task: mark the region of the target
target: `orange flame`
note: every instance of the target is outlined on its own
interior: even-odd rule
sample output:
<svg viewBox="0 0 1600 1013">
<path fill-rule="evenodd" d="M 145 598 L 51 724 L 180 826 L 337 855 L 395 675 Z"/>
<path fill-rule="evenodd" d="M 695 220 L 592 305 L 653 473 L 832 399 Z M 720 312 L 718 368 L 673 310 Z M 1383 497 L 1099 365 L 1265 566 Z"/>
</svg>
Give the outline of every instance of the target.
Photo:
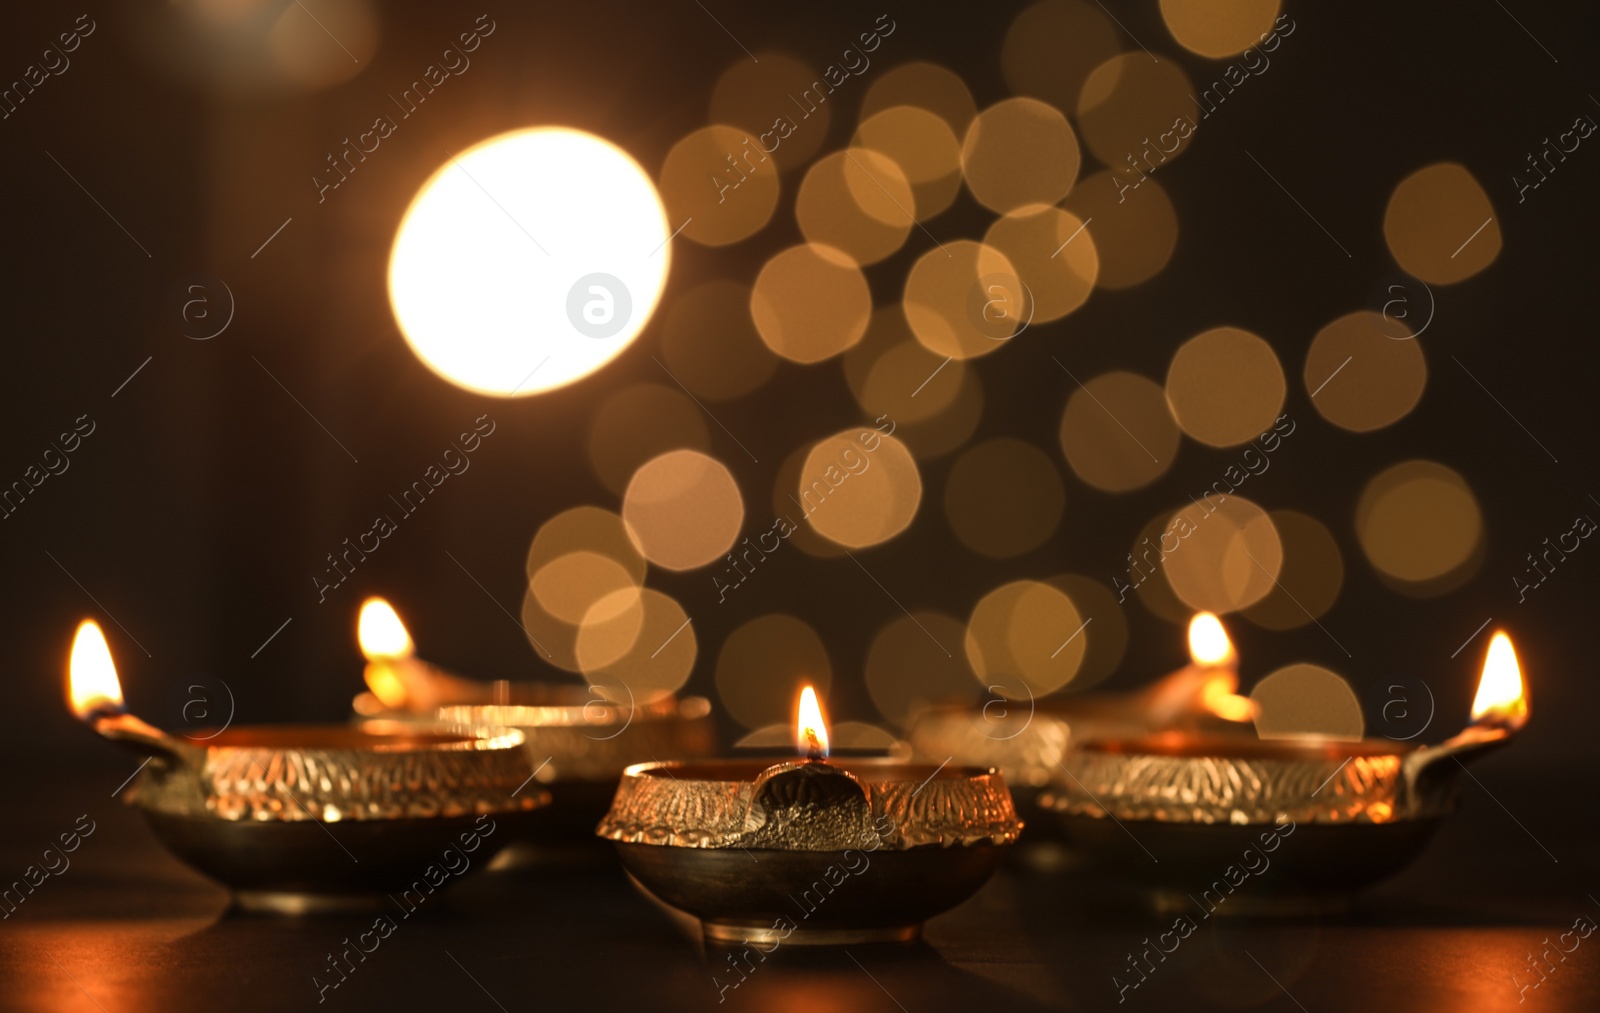
<svg viewBox="0 0 1600 1013">
<path fill-rule="evenodd" d="M 370 661 L 411 657 L 413 650 L 413 643 L 403 623 L 391 605 L 379 596 L 365 600 L 361 607 L 358 620 L 358 642 L 365 657 Z"/>
<path fill-rule="evenodd" d="M 1237 678 L 1231 671 L 1216 672 L 1206 682 L 1201 693 L 1201 706 L 1216 716 L 1228 721 L 1241 722 L 1252 721 L 1258 706 L 1252 698 L 1236 694 Z"/>
<path fill-rule="evenodd" d="M 812 685 L 806 685 L 802 690 L 799 701 L 795 729 L 795 741 L 798 750 L 812 758 L 826 757 L 829 752 L 829 738 L 826 720 L 816 693 Z"/>
<path fill-rule="evenodd" d="M 103 633 L 93 620 L 84 620 L 77 628 L 71 650 L 68 672 L 68 698 L 71 709 L 82 720 L 95 710 L 108 707 L 120 710 L 123 705 L 123 696 L 113 660 Z"/>
<path fill-rule="evenodd" d="M 1502 631 L 1496 631 L 1491 639 L 1471 713 L 1474 721 L 1491 721 L 1505 724 L 1514 729 L 1521 728 L 1528 719 L 1529 705 L 1518 661 L 1509 636 Z"/>
<path fill-rule="evenodd" d="M 1195 665 L 1202 667 L 1220 667 L 1233 664 L 1236 658 L 1233 647 L 1225 629 L 1217 616 L 1209 612 L 1199 612 L 1192 618 L 1188 631 L 1188 640 L 1191 657 Z"/>
</svg>

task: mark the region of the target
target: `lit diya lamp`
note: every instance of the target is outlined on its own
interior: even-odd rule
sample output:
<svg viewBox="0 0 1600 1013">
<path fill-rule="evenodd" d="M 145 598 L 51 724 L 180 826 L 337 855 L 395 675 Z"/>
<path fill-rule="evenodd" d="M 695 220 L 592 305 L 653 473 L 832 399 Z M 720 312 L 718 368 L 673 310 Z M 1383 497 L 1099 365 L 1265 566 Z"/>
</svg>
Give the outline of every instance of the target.
<svg viewBox="0 0 1600 1013">
<path fill-rule="evenodd" d="M 548 843 L 594 843 L 593 827 L 608 810 L 619 777 L 626 766 L 648 759 L 683 759 L 709 756 L 714 748 L 714 730 L 709 700 L 661 693 L 642 699 L 610 700 L 595 686 L 530 680 L 486 683 L 456 676 L 415 657 L 413 641 L 394 608 L 382 598 L 370 598 L 362 605 L 357 624 L 357 638 L 366 661 L 364 677 L 369 690 L 352 701 L 361 727 L 387 727 L 397 723 L 425 729 L 437 724 L 499 727 L 520 730 L 537 781 L 551 792 L 554 804 L 534 824 L 535 836 Z"/>
<path fill-rule="evenodd" d="M 1443 817 L 1455 810 L 1462 764 L 1506 743 L 1528 721 L 1528 699 L 1511 640 L 1497 631 L 1490 643 L 1467 728 L 1446 741 L 1429 747 L 1371 737 L 1349 740 L 1310 735 L 1272 739 L 1173 732 L 1085 743 L 1062 760 L 1062 776 L 1038 804 L 1057 813 L 1068 835 L 1103 868 L 1120 872 L 1147 888 L 1159 907 L 1185 909 L 1205 898 L 1206 908 L 1238 914 L 1347 908 L 1357 890 L 1399 871 L 1422 851 Z"/>
<path fill-rule="evenodd" d="M 936 706 L 919 713 L 908 730 L 908 737 L 918 757 L 996 767 L 1004 774 L 1025 814 L 1031 810 L 1036 792 L 1060 776 L 1059 764 L 1071 749 L 1094 739 L 1130 737 L 1176 728 L 1226 734 L 1245 732 L 1255 711 L 1253 700 L 1238 695 L 1237 655 L 1221 621 L 1210 612 L 1195 614 L 1187 630 L 1191 662 L 1138 691 L 1049 698 L 1030 702 L 991 700 L 980 709 L 969 705 Z"/>
<path fill-rule="evenodd" d="M 806 686 L 799 699 L 794 736 L 801 759 L 772 763 L 747 758 L 640 764 L 625 770 L 611 809 L 596 832 L 615 843 L 624 866 L 643 889 L 665 904 L 699 919 L 706 939 L 721 942 L 823 944 L 916 939 L 925 920 L 966 900 L 986 882 L 1023 829 L 1002 776 L 994 770 L 878 759 L 828 760 L 828 729 L 814 690 Z"/>
<path fill-rule="evenodd" d="M 68 700 L 73 711 L 100 735 L 146 757 L 122 798 L 137 807 L 158 838 L 181 860 L 232 889 L 240 908 L 294 914 L 386 905 L 385 894 L 424 884 L 427 893 L 474 864 L 484 864 L 511 839 L 516 825 L 549 799 L 542 789 L 525 787 L 533 775 L 518 731 L 489 728 L 442 729 L 385 734 L 342 726 L 264 726 L 228 728 L 187 741 L 173 737 L 126 711 L 115 666 L 100 627 L 86 619 L 77 629 L 68 666 Z"/>
</svg>

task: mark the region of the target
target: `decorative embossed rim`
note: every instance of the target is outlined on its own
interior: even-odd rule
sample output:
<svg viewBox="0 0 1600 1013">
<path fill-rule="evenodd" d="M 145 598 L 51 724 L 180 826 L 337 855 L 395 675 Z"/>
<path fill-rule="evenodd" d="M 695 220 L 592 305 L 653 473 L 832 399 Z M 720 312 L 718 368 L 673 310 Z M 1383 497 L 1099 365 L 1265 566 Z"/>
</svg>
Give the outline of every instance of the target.
<svg viewBox="0 0 1600 1013">
<path fill-rule="evenodd" d="M 1456 779 L 1407 777 L 1408 757 L 1427 760 L 1427 752 L 1407 744 L 1373 739 L 1351 740 L 1263 740 L 1240 736 L 1203 736 L 1174 732 L 1137 738 L 1087 743 L 1066 757 L 1052 787 L 1037 800 L 1042 808 L 1067 815 L 1169 823 L 1249 825 L 1270 824 L 1286 818 L 1297 822 L 1382 823 L 1438 817 L 1454 808 Z"/>
<path fill-rule="evenodd" d="M 548 803 L 551 796 L 543 789 L 522 790 L 532 773 L 521 730 L 495 727 L 440 726 L 424 730 L 397 724 L 395 733 L 337 725 L 269 725 L 232 728 L 199 746 L 176 742 L 140 771 L 139 779 L 124 797 L 131 804 L 173 815 L 260 823 L 345 820 L 376 821 L 532 810 Z"/>
<path fill-rule="evenodd" d="M 746 847 L 749 828 L 746 824 L 759 776 L 787 761 L 743 758 L 639 763 L 625 768 L 611 808 L 596 830 L 597 836 L 619 842 L 708 849 Z M 858 784 L 874 821 L 887 817 L 891 830 L 880 830 L 881 844 L 900 851 L 923 846 L 1003 845 L 1016 842 L 1023 828 L 1002 773 L 991 768 L 922 764 L 883 758 L 868 758 L 835 763 L 836 768 Z M 827 850 L 785 843 L 782 850 Z"/>
</svg>

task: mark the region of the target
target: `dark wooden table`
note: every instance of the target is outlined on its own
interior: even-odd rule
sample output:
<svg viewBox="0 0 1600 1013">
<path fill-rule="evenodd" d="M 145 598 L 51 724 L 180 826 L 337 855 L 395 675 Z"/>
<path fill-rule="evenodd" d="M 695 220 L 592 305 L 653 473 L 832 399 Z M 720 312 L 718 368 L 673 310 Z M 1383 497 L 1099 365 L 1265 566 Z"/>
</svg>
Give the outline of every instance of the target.
<svg viewBox="0 0 1600 1013">
<path fill-rule="evenodd" d="M 1171 926 L 1172 916 L 1152 915 L 1105 883 L 1016 863 L 961 908 L 932 922 L 919 945 L 806 949 L 783 946 L 740 976 L 634 889 L 608 857 L 541 871 L 474 874 L 399 926 L 332 989 L 327 956 L 370 927 L 372 916 L 289 920 L 232 915 L 226 893 L 169 857 L 112 791 L 133 767 L 115 757 L 64 771 L 12 756 L 0 797 L 0 879 L 9 884 L 84 813 L 96 827 L 61 868 L 0 922 L 0 1010 L 97 1011 L 279 1010 L 320 1007 L 359 1010 L 666 1010 L 859 1011 L 1176 1009 L 1273 1010 L 1594 1010 L 1600 1007 L 1600 936 L 1560 938 L 1580 916 L 1600 921 L 1594 797 L 1575 787 L 1571 771 L 1524 773 L 1487 762 L 1465 786 L 1463 808 L 1415 867 L 1369 894 L 1353 915 L 1280 921 L 1209 919 L 1118 1002 L 1129 953 Z M 1549 950 L 1542 980 L 1528 963 Z"/>
</svg>

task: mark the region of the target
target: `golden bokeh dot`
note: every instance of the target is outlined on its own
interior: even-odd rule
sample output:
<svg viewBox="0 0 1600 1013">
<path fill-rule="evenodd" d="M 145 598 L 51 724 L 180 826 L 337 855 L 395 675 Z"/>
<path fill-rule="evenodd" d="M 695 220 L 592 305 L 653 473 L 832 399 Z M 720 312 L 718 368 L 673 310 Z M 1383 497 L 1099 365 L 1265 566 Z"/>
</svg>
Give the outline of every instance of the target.
<svg viewBox="0 0 1600 1013">
<path fill-rule="evenodd" d="M 904 287 L 903 312 L 917 340 L 941 358 L 969 359 L 996 351 L 1023 328 L 1028 309 L 1018 274 L 1005 255 L 987 245 L 968 240 L 958 240 L 925 252 L 911 268 Z"/>
<path fill-rule="evenodd" d="M 671 597 L 650 588 L 636 594 L 616 593 L 594 604 L 582 623 L 576 639 L 575 656 L 588 682 L 602 690 L 607 699 L 639 703 L 681 689 L 690 676 L 698 651 L 695 633 L 682 606 Z"/>
<path fill-rule="evenodd" d="M 1009 212 L 994 222 L 985 235 L 984 243 L 1005 255 L 1032 297 L 1033 323 L 1056 321 L 1079 308 L 1089 298 L 1099 271 L 1099 262 L 1092 235 L 1077 216 L 1052 206 L 1030 205 Z"/>
<path fill-rule="evenodd" d="M 731 124 L 750 138 L 752 150 L 767 156 L 785 171 L 804 164 L 819 151 L 830 123 L 832 104 L 827 99 L 832 90 L 827 81 L 806 63 L 782 52 L 762 51 L 757 58 L 735 60 L 718 80 L 711 97 L 709 118 L 714 122 Z"/>
<path fill-rule="evenodd" d="M 1122 51 L 1121 39 L 1114 23 L 1094 4 L 1077 0 L 1045 0 L 1023 10 L 1013 21 L 1002 44 L 1001 61 L 1006 84 L 1014 94 L 1036 97 L 1065 110 L 1074 108 L 1086 80 L 1093 69 Z"/>
<path fill-rule="evenodd" d="M 926 109 L 944 119 L 956 137 L 961 137 L 977 113 L 976 103 L 969 88 L 960 76 L 939 65 L 918 61 L 897 66 L 885 72 L 870 85 L 864 97 L 860 116 L 864 121 L 887 109 L 905 105 Z"/>
<path fill-rule="evenodd" d="M 750 315 L 763 341 L 775 354 L 799 363 L 814 363 L 838 354 L 855 344 L 865 332 L 873 307 L 866 279 L 850 256 L 831 247 L 810 243 L 787 248 L 774 256 L 761 269 L 750 296 Z"/>
<path fill-rule="evenodd" d="M 1482 515 L 1476 497 L 1464 479 L 1452 469 L 1432 461 L 1414 460 L 1393 465 L 1369 481 L 1358 502 L 1356 514 L 1357 535 L 1368 561 L 1381 573 L 1405 583 L 1422 584 L 1443 578 L 1473 562 L 1474 552 L 1483 535 Z"/>
<path fill-rule="evenodd" d="M 691 132 L 675 144 L 666 157 L 656 183 L 670 222 L 682 223 L 680 235 L 705 245 L 722 246 L 747 238 L 765 226 L 773 215 L 779 196 L 778 170 L 754 145 L 746 131 L 724 124 L 715 124 Z"/>
<path fill-rule="evenodd" d="M 1104 492 L 1126 492 L 1143 487 L 1163 475 L 1174 462 L 1181 437 L 1161 385 L 1132 372 L 1115 371 L 1090 379 L 1069 396 L 1058 433 L 1064 454 L 1074 473 L 1086 483 Z"/>
<path fill-rule="evenodd" d="M 643 584 L 648 565 L 630 537 L 622 518 L 613 512 L 592 506 L 581 506 L 566 510 L 547 519 L 540 527 L 531 543 L 526 559 L 526 575 L 531 583 L 545 566 L 566 555 L 585 551 L 611 559 L 622 566 L 635 586 Z"/>
<path fill-rule="evenodd" d="M 1065 498 L 1060 476 L 1046 454 L 1029 443 L 1011 438 L 997 438 L 971 446 L 956 459 L 948 475 L 944 498 L 945 513 L 958 538 L 973 551 L 994 558 L 1013 558 L 1040 546 L 1053 534 L 1061 520 Z"/>
<path fill-rule="evenodd" d="M 579 672 L 581 668 L 576 657 L 576 642 L 579 626 L 559 619 L 549 613 L 540 603 L 531 584 L 524 595 L 520 615 L 520 624 L 536 655 L 540 660 L 569 672 Z"/>
<path fill-rule="evenodd" d="M 846 548 L 818 533 L 811 523 L 805 506 L 798 498 L 801 472 L 814 444 L 804 443 L 788 454 L 778 469 L 773 486 L 772 501 L 776 519 L 781 519 L 780 531 L 793 529 L 784 539 L 809 555 L 821 558 L 839 558 L 844 556 Z"/>
<path fill-rule="evenodd" d="M 622 516 L 641 553 L 652 562 L 670 570 L 685 570 L 706 565 L 723 556 L 737 539 L 744 517 L 743 500 L 733 476 L 721 462 L 696 450 L 673 450 L 641 465 L 624 493 Z"/>
<path fill-rule="evenodd" d="M 1371 311 L 1356 311 L 1333 320 L 1316 334 L 1308 352 L 1302 376 L 1318 412 L 1331 423 L 1353 432 L 1368 432 L 1390 425 L 1407 415 L 1421 398 L 1429 372 L 1419 344 L 1401 324 Z"/>
<path fill-rule="evenodd" d="M 982 204 L 1002 214 L 1030 204 L 1053 204 L 1068 194 L 1077 178 L 1081 160 L 1077 136 L 1066 117 L 1056 108 L 1034 98 L 1007 99 L 982 111 L 967 129 L 962 146 L 962 171 L 973 196 Z"/>
<path fill-rule="evenodd" d="M 1247 442 L 1272 426 L 1284 404 L 1287 382 L 1276 354 L 1264 339 L 1235 327 L 1220 327 L 1205 331 L 1184 343 L 1174 355 L 1166 379 L 1166 395 L 1178 425 L 1193 439 L 1214 447 L 1231 447 Z"/>
<path fill-rule="evenodd" d="M 918 711 L 928 706 L 959 700 L 970 700 L 977 695 L 974 679 L 959 648 L 966 632 L 961 621 L 936 611 L 919 610 L 895 619 L 878 632 L 871 645 L 865 663 L 865 683 L 875 705 L 888 720 L 903 728 Z"/>
<path fill-rule="evenodd" d="M 1164 513 L 1153 518 L 1141 529 L 1123 563 L 1123 575 L 1113 578 L 1113 589 L 1123 602 L 1137 598 L 1152 614 L 1169 623 L 1185 626 L 1193 616 L 1193 609 L 1179 600 L 1167 578 L 1162 562 L 1162 537 L 1168 532 L 1172 519 L 1170 514 Z M 1169 534 L 1167 544 L 1174 544 Z"/>
<path fill-rule="evenodd" d="M 730 716 L 749 729 L 776 724 L 792 726 L 794 708 L 802 688 L 811 684 L 822 699 L 827 699 L 832 673 L 828 653 L 819 635 L 807 623 L 791 615 L 774 613 L 749 621 L 730 633 L 721 647 L 716 666 L 715 682 L 720 700 Z"/>
<path fill-rule="evenodd" d="M 1103 289 L 1118 290 L 1135 287 L 1159 273 L 1169 263 L 1177 245 L 1179 232 L 1176 211 L 1165 191 L 1154 178 L 1147 178 L 1136 187 L 1108 169 L 1080 180 L 1064 205 L 1086 223 L 1095 243 L 1099 268 L 1096 284 Z"/>
<path fill-rule="evenodd" d="M 924 222 L 946 209 L 954 200 L 960 189 L 960 141 L 945 120 L 931 111 L 909 105 L 888 108 L 865 119 L 857 129 L 852 145 L 881 153 L 894 161 L 912 188 L 917 218 Z"/>
<path fill-rule="evenodd" d="M 847 383 L 861 408 L 871 418 L 886 415 L 900 426 L 927 420 L 951 406 L 959 394 L 966 368 L 960 361 L 947 362 L 934 354 L 914 338 L 899 306 L 886 306 L 876 310 L 863 340 L 846 352 L 842 360 Z"/>
<path fill-rule="evenodd" d="M 796 496 L 815 532 L 848 548 L 860 548 L 884 542 L 903 531 L 915 517 L 922 498 L 922 481 L 915 461 L 903 442 L 872 427 L 845 430 L 813 443 L 800 470 Z"/>
<path fill-rule="evenodd" d="M 1278 669 L 1261 680 L 1249 695 L 1258 707 L 1254 725 L 1261 739 L 1310 738 L 1354 741 L 1363 738 L 1365 725 L 1359 699 L 1346 680 L 1334 672 L 1315 664 L 1297 663 Z"/>
<path fill-rule="evenodd" d="M 862 147 L 831 154 L 815 162 L 807 171 L 797 194 L 796 215 L 802 233 L 810 243 L 844 252 L 858 265 L 872 264 L 891 255 L 903 245 L 914 223 L 915 198 L 910 184 L 898 165 L 886 155 Z"/>
<path fill-rule="evenodd" d="M 608 396 L 596 410 L 588 434 L 588 455 L 592 466 L 606 488 L 620 495 L 641 463 L 670 450 L 687 449 L 707 450 L 710 445 L 709 431 L 702 411 L 678 389 L 652 383 L 643 383 L 624 388 Z"/>
<path fill-rule="evenodd" d="M 1256 603 L 1272 591 L 1283 564 L 1283 545 L 1272 519 L 1260 506 L 1238 495 L 1222 496 L 1213 493 L 1178 510 L 1160 537 L 1165 575 L 1175 595 L 1193 610 L 1223 613 L 1239 610 Z"/>
<path fill-rule="evenodd" d="M 1078 97 L 1077 117 L 1083 141 L 1100 161 L 1115 168 L 1133 183 L 1143 174 L 1154 172 L 1189 148 L 1196 130 L 1192 114 L 1197 110 L 1190 80 L 1173 60 L 1154 62 L 1143 52 L 1128 52 L 1110 58 L 1090 72 Z"/>
<path fill-rule="evenodd" d="M 699 398 L 718 401 L 727 400 L 753 392 L 770 378 L 779 363 L 757 334 L 749 313 L 750 287 L 725 279 L 717 279 L 694 287 L 678 297 L 666 314 L 662 336 L 663 356 L 674 377 Z"/>
<path fill-rule="evenodd" d="M 1397 184 L 1386 209 L 1383 226 L 1386 243 L 1394 259 L 1404 271 L 1430 284 L 1450 284 L 1470 278 L 1494 262 L 1502 246 L 1502 235 L 1487 193 L 1468 169 L 1458 163 L 1444 162 L 1421 168 Z"/>
<path fill-rule="evenodd" d="M 984 596 L 975 607 L 967 625 L 964 643 L 967 659 L 982 686 L 1011 699 L 1036 699 L 1066 686 L 1079 671 L 1087 647 L 1080 631 L 1083 621 L 1073 601 L 1059 589 L 1040 581 L 1020 580 L 1002 586 Z"/>
<path fill-rule="evenodd" d="M 555 618 L 574 624 L 580 623 L 595 604 L 609 598 L 619 605 L 622 597 L 637 594 L 638 582 L 634 575 L 614 558 L 589 550 L 580 550 L 563 554 L 542 565 L 530 580 L 530 585 L 540 605 Z"/>
<path fill-rule="evenodd" d="M 1160 0 L 1161 15 L 1176 42 L 1198 55 L 1218 59 L 1234 56 L 1256 44 L 1271 33 L 1281 5 L 1281 0 Z"/>
<path fill-rule="evenodd" d="M 1332 533 L 1315 518 L 1292 510 L 1277 510 L 1269 513 L 1283 545 L 1283 563 L 1274 588 L 1262 600 L 1242 611 L 1250 621 L 1269 629 L 1286 630 L 1312 623 L 1332 607 L 1342 587 L 1344 568 L 1341 554 Z"/>
<path fill-rule="evenodd" d="M 1085 690 L 1102 681 L 1116 671 L 1125 653 L 1129 636 L 1128 624 L 1123 611 L 1124 607 L 1113 592 L 1102 583 L 1092 578 L 1076 574 L 1063 574 L 1046 581 L 1070 598 L 1085 624 L 1078 636 L 1085 641 L 1085 654 L 1078 672 L 1072 679 L 1069 688 L 1074 692 Z"/>
</svg>

